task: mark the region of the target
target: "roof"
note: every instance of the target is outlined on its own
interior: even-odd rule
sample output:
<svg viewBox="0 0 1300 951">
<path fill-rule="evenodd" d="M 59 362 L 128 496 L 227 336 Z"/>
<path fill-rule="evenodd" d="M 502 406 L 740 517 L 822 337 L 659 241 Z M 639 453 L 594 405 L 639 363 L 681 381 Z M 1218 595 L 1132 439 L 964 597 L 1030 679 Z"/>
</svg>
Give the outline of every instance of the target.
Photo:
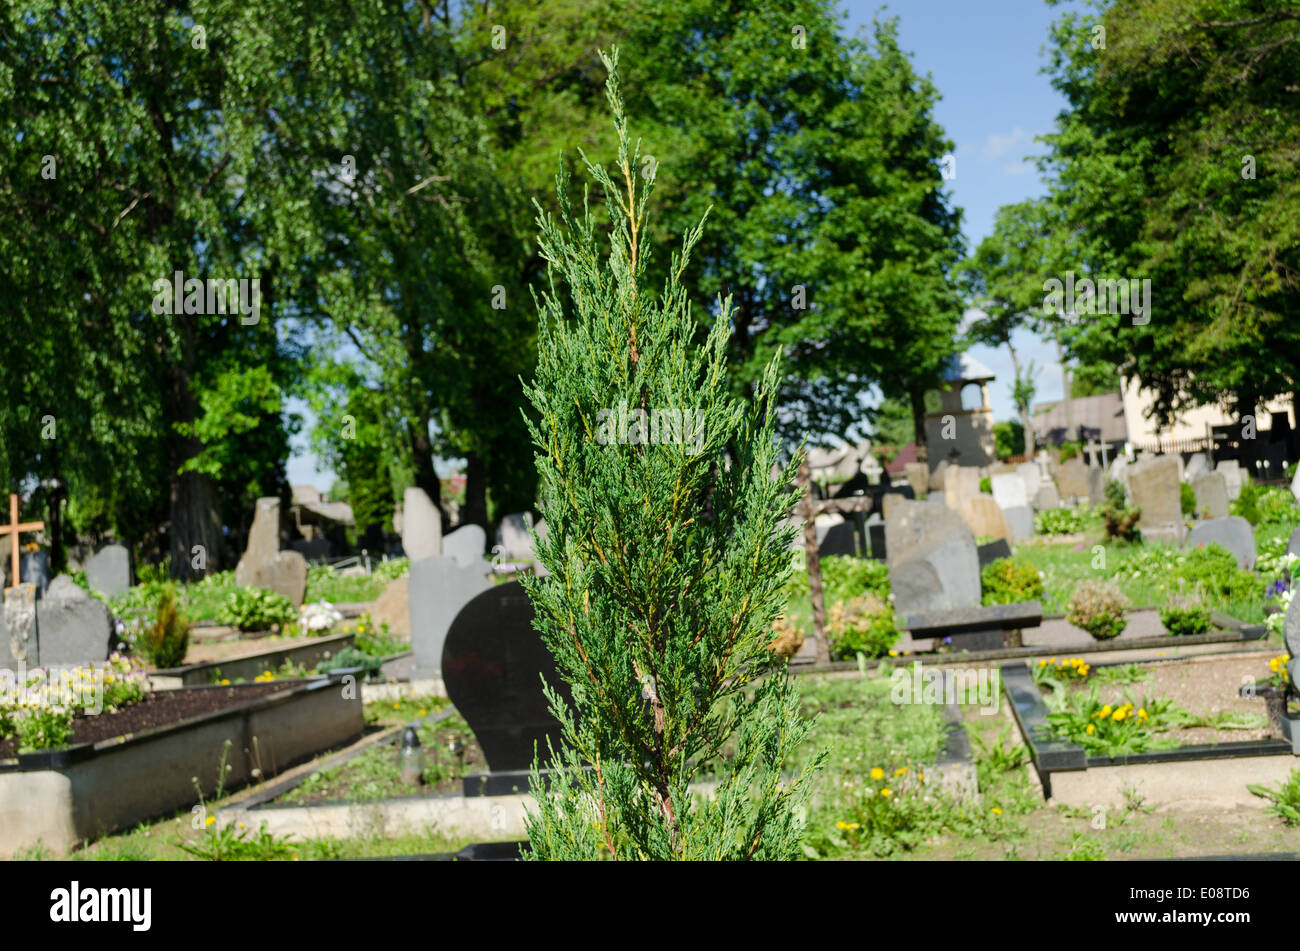
<svg viewBox="0 0 1300 951">
<path fill-rule="evenodd" d="M 952 355 L 945 364 L 944 373 L 945 382 L 960 381 L 985 381 L 995 379 L 997 375 L 984 365 L 967 354 Z"/>
<path fill-rule="evenodd" d="M 1075 428 L 1083 426 L 1085 439 L 1095 439 L 1105 442 L 1125 441 L 1128 437 L 1127 426 L 1122 397 L 1119 392 L 1082 397 L 1072 399 Z M 1033 413 L 1032 424 L 1037 436 L 1044 441 L 1055 444 L 1077 438 L 1076 433 L 1067 433 L 1066 407 L 1063 400 L 1057 403 L 1035 406 Z"/>
</svg>

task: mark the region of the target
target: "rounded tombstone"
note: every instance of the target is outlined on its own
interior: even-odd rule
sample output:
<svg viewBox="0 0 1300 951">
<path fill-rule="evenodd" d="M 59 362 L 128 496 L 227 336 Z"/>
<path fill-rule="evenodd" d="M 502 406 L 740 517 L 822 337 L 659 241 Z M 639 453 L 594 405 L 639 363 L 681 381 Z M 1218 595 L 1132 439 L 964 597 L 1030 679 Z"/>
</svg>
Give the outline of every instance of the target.
<svg viewBox="0 0 1300 951">
<path fill-rule="evenodd" d="M 1300 674 L 1300 597 L 1293 596 L 1284 617 L 1284 637 L 1286 649 L 1291 659 L 1288 663 L 1289 684 L 1295 685 Z"/>
<path fill-rule="evenodd" d="M 532 765 L 535 747 L 541 758 L 547 756 L 547 741 L 558 748 L 561 727 L 551 714 L 542 686 L 542 677 L 567 700 L 571 697 L 568 686 L 561 679 L 553 657 L 533 626 L 534 608 L 522 584 L 516 581 L 494 586 L 473 598 L 462 608 L 450 626 L 442 653 L 442 675 L 449 699 L 470 726 L 493 772 L 527 771 Z"/>
</svg>

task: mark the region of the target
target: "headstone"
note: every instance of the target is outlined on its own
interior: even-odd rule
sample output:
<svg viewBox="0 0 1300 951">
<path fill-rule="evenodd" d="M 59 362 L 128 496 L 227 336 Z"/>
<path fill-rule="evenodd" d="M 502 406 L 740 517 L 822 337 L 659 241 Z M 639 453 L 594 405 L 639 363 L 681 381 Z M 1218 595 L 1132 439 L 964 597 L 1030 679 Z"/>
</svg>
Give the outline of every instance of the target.
<svg viewBox="0 0 1300 951">
<path fill-rule="evenodd" d="M 1222 460 L 1216 467 L 1216 471 L 1223 474 L 1226 480 L 1229 501 L 1237 499 L 1240 495 L 1242 485 L 1248 478 L 1247 474 L 1241 468 L 1237 460 Z"/>
<path fill-rule="evenodd" d="M 996 560 L 1011 557 L 1012 553 L 1011 547 L 1005 539 L 1000 539 L 978 546 L 977 553 L 979 564 L 981 570 Z"/>
<path fill-rule="evenodd" d="M 1300 466 L 1298 466 L 1296 473 L 1291 483 L 1291 491 L 1297 502 L 1300 502 Z"/>
<path fill-rule="evenodd" d="M 993 497 L 986 495 L 978 495 L 965 499 L 961 513 L 975 537 L 987 537 L 995 539 L 1009 539 L 1013 537 L 1011 527 L 1003 511 Z"/>
<path fill-rule="evenodd" d="M 408 575 L 390 581 L 373 605 L 370 612 L 372 622 L 377 629 L 382 630 L 382 625 L 387 624 L 389 636 L 403 640 L 411 640 L 411 626 L 408 587 Z"/>
<path fill-rule="evenodd" d="M 1192 455 L 1187 462 L 1184 471 L 1184 477 L 1189 483 L 1193 483 L 1199 478 L 1210 471 L 1208 459 L 1204 453 L 1198 452 Z"/>
<path fill-rule="evenodd" d="M 1061 500 L 1055 484 L 1049 481 L 1041 483 L 1033 498 L 1033 507 L 1035 511 L 1044 511 L 1061 507 Z"/>
<path fill-rule="evenodd" d="M 1196 498 L 1196 515 L 1205 518 L 1223 518 L 1229 514 L 1229 504 L 1226 479 L 1224 473 L 1205 471 L 1191 482 Z"/>
<path fill-rule="evenodd" d="M 950 465 L 947 459 L 940 461 L 935 468 L 930 474 L 929 479 L 929 490 L 931 493 L 940 492 L 944 489 L 946 472 Z"/>
<path fill-rule="evenodd" d="M 416 485 L 406 488 L 403 497 L 402 536 L 403 549 L 412 562 L 422 559 L 442 554 L 442 533 L 441 514 L 427 493 Z"/>
<path fill-rule="evenodd" d="M 998 473 L 990 476 L 990 480 L 993 496 L 999 505 L 1005 510 L 1015 506 L 1023 506 L 1028 505 L 1029 496 L 1026 491 L 1024 479 L 1017 473 L 1008 474 Z"/>
<path fill-rule="evenodd" d="M 319 536 L 309 539 L 298 539 L 290 542 L 290 549 L 299 553 L 308 561 L 317 563 L 326 561 L 333 555 L 334 545 L 329 539 L 323 536 Z"/>
<path fill-rule="evenodd" d="M 103 603 L 93 597 L 66 575 L 60 575 L 52 581 L 45 595 L 36 605 L 37 663 L 47 667 L 77 666 L 104 660 L 113 649 L 115 638 L 115 625 L 111 613 Z"/>
<path fill-rule="evenodd" d="M 533 541 L 529 529 L 531 518 L 527 513 L 512 513 L 503 518 L 497 531 L 497 544 L 494 549 L 503 561 L 515 562 L 532 561 L 535 557 Z"/>
<path fill-rule="evenodd" d="M 833 512 L 825 512 L 816 516 L 814 520 L 814 526 L 819 553 L 824 542 L 833 528 L 845 523 L 843 515 Z"/>
<path fill-rule="evenodd" d="M 130 586 L 130 561 L 128 548 L 119 544 L 110 544 L 99 551 L 86 562 L 85 571 L 87 582 L 92 589 L 110 598 L 127 591 Z"/>
<path fill-rule="evenodd" d="M 1128 489 L 1128 472 L 1130 465 L 1126 457 L 1121 454 L 1116 457 L 1111 464 L 1110 469 L 1108 474 L 1109 478 L 1121 482 Z"/>
<path fill-rule="evenodd" d="M 895 610 L 902 615 L 976 605 L 981 597 L 979 562 L 973 535 L 962 517 L 945 506 L 914 502 L 899 502 L 886 525 L 886 541 L 890 578 Z"/>
<path fill-rule="evenodd" d="M 904 464 L 904 473 L 906 481 L 911 487 L 916 498 L 927 494 L 929 489 L 929 471 L 927 463 L 917 462 L 912 462 Z"/>
<path fill-rule="evenodd" d="M 1088 481 L 1088 468 L 1082 456 L 1075 456 L 1060 464 L 1057 476 L 1059 493 L 1062 498 L 1073 499 L 1077 500 L 1087 498 L 1089 490 Z"/>
<path fill-rule="evenodd" d="M 961 512 L 966 500 L 979 494 L 980 477 L 978 468 L 969 466 L 951 466 L 947 471 L 945 476 L 944 491 L 945 502 L 953 511 Z"/>
<path fill-rule="evenodd" d="M 1030 461 L 1017 465 L 1017 471 L 1023 483 L 1027 505 L 1031 503 L 1044 479 L 1043 475 L 1037 463 Z"/>
<path fill-rule="evenodd" d="M 1287 553 L 1300 556 L 1300 527 L 1297 527 L 1292 533 L 1289 539 L 1287 549 Z M 1299 657 L 1300 655 L 1295 655 Z"/>
<path fill-rule="evenodd" d="M 43 596 L 50 584 L 48 554 L 43 550 L 23 552 L 20 557 L 20 573 L 22 581 L 33 584 L 37 587 L 38 598 Z"/>
<path fill-rule="evenodd" d="M 1157 456 L 1143 460 L 1129 470 L 1130 498 L 1133 505 L 1141 507 L 1139 526 L 1145 541 L 1157 541 L 1175 545 L 1181 542 L 1183 534 L 1183 519 L 1181 508 L 1179 458 L 1171 456 Z"/>
<path fill-rule="evenodd" d="M 11 670 L 21 662 L 30 667 L 37 665 L 36 588 L 34 584 L 21 584 L 4 590 L 4 603 L 3 628 L 0 633 L 0 669 Z"/>
<path fill-rule="evenodd" d="M 545 757 L 548 739 L 558 747 L 559 726 L 551 714 L 542 687 L 542 677 L 567 700 L 569 689 L 559 676 L 554 659 L 533 626 L 534 609 L 520 582 L 512 582 L 492 587 L 468 601 L 456 615 L 447 633 L 440 665 L 449 698 L 460 715 L 464 717 L 482 749 L 492 772 L 527 771 L 532 765 L 535 747 Z"/>
<path fill-rule="evenodd" d="M 1089 466 L 1087 471 L 1088 487 L 1088 500 L 1091 505 L 1102 505 L 1105 501 L 1105 472 L 1100 466 Z"/>
<path fill-rule="evenodd" d="M 302 605 L 306 589 L 307 561 L 298 551 L 279 551 L 279 523 L 280 501 L 275 496 L 258 499 L 246 549 L 236 567 L 235 580 L 238 585 L 262 588 L 275 591 L 285 596 L 298 608 Z"/>
<path fill-rule="evenodd" d="M 474 524 L 467 524 L 444 536 L 442 540 L 442 554 L 456 558 L 461 564 L 470 565 L 484 560 L 486 555 L 486 532 L 482 527 Z"/>
<path fill-rule="evenodd" d="M 1239 566 L 1248 570 L 1253 570 L 1256 562 L 1256 549 L 1253 528 L 1245 518 L 1238 516 L 1218 517 L 1197 523 L 1188 535 L 1186 542 L 1188 548 L 1217 543 L 1233 554 L 1236 558 Z"/>
<path fill-rule="evenodd" d="M 440 555 L 411 562 L 408 583 L 408 598 L 414 668 L 413 679 L 433 678 L 440 674 L 445 643 L 450 627 L 462 608 L 477 595 L 491 587 L 490 566 L 484 559 L 473 565 L 465 565 L 452 556 Z"/>
<path fill-rule="evenodd" d="M 885 560 L 887 556 L 885 520 L 880 513 L 872 513 L 866 524 L 868 537 L 870 557 L 877 560 Z"/>
<path fill-rule="evenodd" d="M 838 524 L 833 525 L 827 530 L 818 547 L 819 557 L 838 556 L 859 556 L 856 532 L 852 523 L 843 519 Z"/>
<path fill-rule="evenodd" d="M 1035 534 L 1034 515 L 1033 509 L 1027 505 L 1020 505 L 1004 509 L 1004 513 L 1011 530 L 1011 538 L 1016 541 L 1031 538 Z"/>
<path fill-rule="evenodd" d="M 1290 684 L 1294 685 L 1300 682 L 1300 597 L 1293 597 L 1284 616 L 1284 643 L 1291 658 L 1287 665 Z"/>
</svg>

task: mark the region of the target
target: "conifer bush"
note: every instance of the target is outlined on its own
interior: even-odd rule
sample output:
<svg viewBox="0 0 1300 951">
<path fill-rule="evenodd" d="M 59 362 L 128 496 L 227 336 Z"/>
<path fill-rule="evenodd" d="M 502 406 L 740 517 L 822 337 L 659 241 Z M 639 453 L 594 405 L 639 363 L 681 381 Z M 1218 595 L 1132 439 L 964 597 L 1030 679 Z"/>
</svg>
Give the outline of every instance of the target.
<svg viewBox="0 0 1300 951">
<path fill-rule="evenodd" d="M 817 758 L 795 775 L 785 765 L 809 731 L 783 666 L 766 648 L 783 608 L 794 529 L 778 525 L 794 504 L 797 457 L 769 476 L 780 457 L 774 429 L 777 360 L 766 367 L 749 405 L 729 393 L 724 361 L 733 304 L 720 300 L 702 346 L 681 279 L 704 222 L 685 235 L 660 294 L 646 286 L 649 234 L 646 209 L 654 174 L 643 177 L 639 146 L 629 145 L 614 53 L 601 57 L 609 71 L 606 90 L 619 143 L 615 176 L 583 157 L 589 174 L 603 192 L 610 227 L 598 224 L 585 199 L 575 211 L 563 171 L 557 179 L 558 218 L 539 211 L 540 244 L 550 277 L 539 303 L 538 368 L 528 394 L 538 417 L 529 427 L 538 454 L 540 507 L 550 530 L 535 549 L 549 576 L 525 579 L 539 630 L 572 694 L 571 705 L 548 683 L 546 694 L 561 728 L 559 748 L 538 751 L 530 784 L 539 806 L 526 820 L 533 859 L 788 859 L 800 855 L 801 815 Z M 689 789 L 707 768 L 716 784 L 705 798 Z"/>
</svg>

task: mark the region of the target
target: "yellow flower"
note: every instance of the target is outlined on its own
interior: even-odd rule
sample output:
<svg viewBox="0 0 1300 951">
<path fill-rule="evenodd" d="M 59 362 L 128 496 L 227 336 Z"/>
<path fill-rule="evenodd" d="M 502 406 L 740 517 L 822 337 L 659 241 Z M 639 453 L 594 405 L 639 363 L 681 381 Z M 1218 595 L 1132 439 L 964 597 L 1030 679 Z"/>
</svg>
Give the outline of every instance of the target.
<svg viewBox="0 0 1300 951">
<path fill-rule="evenodd" d="M 1040 666 L 1045 666 L 1048 662 L 1046 659 L 1040 659 Z"/>
<path fill-rule="evenodd" d="M 1123 720 L 1127 714 L 1127 710 L 1121 708 L 1114 711 L 1112 718 L 1115 722 L 1119 722 Z"/>
<path fill-rule="evenodd" d="M 1085 730 L 1088 735 L 1093 735 L 1095 732 L 1095 725 L 1090 723 Z"/>
<path fill-rule="evenodd" d="M 993 807 L 991 811 L 994 815 L 998 816 L 1002 816 L 1002 810 L 997 807 Z"/>
<path fill-rule="evenodd" d="M 892 796 L 892 789 L 887 787 L 881 790 L 880 795 L 887 798 Z"/>
<path fill-rule="evenodd" d="M 884 772 L 882 768 L 876 767 L 871 770 L 870 775 L 871 779 L 878 781 L 884 779 Z"/>
<path fill-rule="evenodd" d="M 898 777 L 906 774 L 908 770 L 906 766 L 897 768 L 893 773 L 893 776 Z"/>
<path fill-rule="evenodd" d="M 1110 716 L 1113 709 L 1111 705 L 1107 704 L 1101 709 L 1101 714 L 1103 717 Z"/>
<path fill-rule="evenodd" d="M 1148 715 L 1144 708 L 1140 708 L 1137 713 L 1138 717 L 1145 720 L 1148 719 Z"/>
<path fill-rule="evenodd" d="M 924 773 L 922 772 L 918 772 L 918 781 L 923 782 L 924 782 Z"/>
<path fill-rule="evenodd" d="M 898 657 L 898 651 L 894 649 L 890 649 L 888 653 L 890 657 Z"/>
<path fill-rule="evenodd" d="M 210 826 L 215 823 L 215 816 L 208 816 L 205 820 L 205 826 Z"/>
</svg>

